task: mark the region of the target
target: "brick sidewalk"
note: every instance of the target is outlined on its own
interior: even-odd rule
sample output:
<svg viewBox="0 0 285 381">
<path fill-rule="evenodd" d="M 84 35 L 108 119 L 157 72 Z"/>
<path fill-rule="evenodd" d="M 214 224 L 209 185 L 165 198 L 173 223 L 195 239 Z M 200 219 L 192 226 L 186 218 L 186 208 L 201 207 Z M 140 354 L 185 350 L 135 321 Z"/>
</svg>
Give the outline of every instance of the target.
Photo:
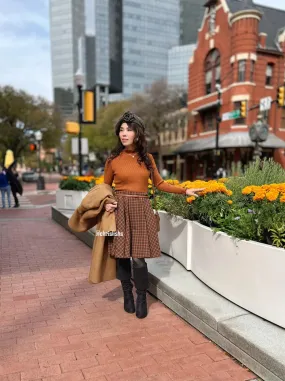
<svg viewBox="0 0 285 381">
<path fill-rule="evenodd" d="M 83 380 L 98 381 L 140 380 L 153 381 L 188 381 L 196 379 L 200 381 L 242 381 L 256 379 L 254 375 L 238 364 L 215 345 L 154 298 L 149 296 L 149 314 L 146 319 L 140 320 L 124 312 L 121 288 L 117 280 L 94 285 L 87 282 L 91 253 L 89 248 L 50 219 L 50 207 L 39 210 L 30 210 L 6 211 L 0 214 L 1 288 L 0 295 L 1 307 L 0 330 L 0 381 L 60 380 L 71 381 Z"/>
</svg>

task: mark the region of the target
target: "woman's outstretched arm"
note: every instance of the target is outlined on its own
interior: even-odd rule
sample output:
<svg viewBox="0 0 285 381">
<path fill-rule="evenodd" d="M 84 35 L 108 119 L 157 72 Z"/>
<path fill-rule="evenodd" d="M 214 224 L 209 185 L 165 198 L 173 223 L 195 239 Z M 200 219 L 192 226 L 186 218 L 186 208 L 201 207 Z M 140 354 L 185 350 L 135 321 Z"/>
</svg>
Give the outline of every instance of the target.
<svg viewBox="0 0 285 381">
<path fill-rule="evenodd" d="M 171 193 L 182 194 L 186 195 L 186 188 L 184 188 L 177 186 L 169 184 L 163 180 L 158 171 L 156 164 L 152 155 L 150 153 L 149 155 L 150 159 L 152 163 L 153 169 L 153 174 L 154 186 L 158 189 L 165 192 Z"/>
</svg>

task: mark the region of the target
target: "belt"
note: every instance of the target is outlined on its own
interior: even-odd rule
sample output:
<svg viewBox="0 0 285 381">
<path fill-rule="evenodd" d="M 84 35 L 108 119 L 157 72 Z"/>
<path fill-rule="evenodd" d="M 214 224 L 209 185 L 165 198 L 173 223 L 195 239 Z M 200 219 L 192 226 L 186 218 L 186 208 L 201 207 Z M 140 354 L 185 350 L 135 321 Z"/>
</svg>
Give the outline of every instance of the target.
<svg viewBox="0 0 285 381">
<path fill-rule="evenodd" d="M 116 195 L 120 195 L 128 197 L 140 197 L 149 198 L 149 196 L 147 195 L 138 195 L 134 194 L 133 196 L 133 194 L 129 194 L 123 193 L 123 191 L 121 192 L 116 192 Z"/>
</svg>

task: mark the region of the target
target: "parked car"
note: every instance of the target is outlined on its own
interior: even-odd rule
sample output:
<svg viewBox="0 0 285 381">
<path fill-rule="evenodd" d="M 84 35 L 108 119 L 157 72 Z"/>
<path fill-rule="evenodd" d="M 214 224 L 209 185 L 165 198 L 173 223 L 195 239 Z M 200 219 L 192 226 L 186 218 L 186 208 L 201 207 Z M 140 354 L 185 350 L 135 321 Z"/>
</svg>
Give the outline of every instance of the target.
<svg viewBox="0 0 285 381">
<path fill-rule="evenodd" d="M 22 175 L 22 181 L 25 182 L 37 182 L 39 176 L 37 175 L 39 174 L 33 171 L 26 171 L 28 172 L 23 172 Z"/>
</svg>

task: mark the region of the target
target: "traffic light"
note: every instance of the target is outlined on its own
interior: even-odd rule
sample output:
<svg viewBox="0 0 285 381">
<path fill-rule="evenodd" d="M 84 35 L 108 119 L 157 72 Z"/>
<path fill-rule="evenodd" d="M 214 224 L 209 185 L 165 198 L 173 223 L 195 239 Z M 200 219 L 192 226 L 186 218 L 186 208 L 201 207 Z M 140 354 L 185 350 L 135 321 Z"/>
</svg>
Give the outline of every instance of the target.
<svg viewBox="0 0 285 381">
<path fill-rule="evenodd" d="M 31 152 L 35 152 L 37 149 L 37 145 L 34 143 L 30 143 L 29 145 L 29 149 Z"/>
<path fill-rule="evenodd" d="M 240 104 L 240 116 L 241 118 L 245 118 L 247 115 L 247 101 L 241 101 Z"/>
<path fill-rule="evenodd" d="M 284 107 L 285 105 L 285 86 L 283 85 L 278 88 L 277 95 L 277 102 L 280 107 Z"/>
<path fill-rule="evenodd" d="M 84 90 L 83 93 L 83 123 L 96 123 L 96 109 L 95 92 L 91 90 Z"/>
<path fill-rule="evenodd" d="M 71 121 L 67 121 L 65 125 L 65 131 L 70 134 L 77 135 L 79 134 L 79 124 L 76 122 Z"/>
</svg>

